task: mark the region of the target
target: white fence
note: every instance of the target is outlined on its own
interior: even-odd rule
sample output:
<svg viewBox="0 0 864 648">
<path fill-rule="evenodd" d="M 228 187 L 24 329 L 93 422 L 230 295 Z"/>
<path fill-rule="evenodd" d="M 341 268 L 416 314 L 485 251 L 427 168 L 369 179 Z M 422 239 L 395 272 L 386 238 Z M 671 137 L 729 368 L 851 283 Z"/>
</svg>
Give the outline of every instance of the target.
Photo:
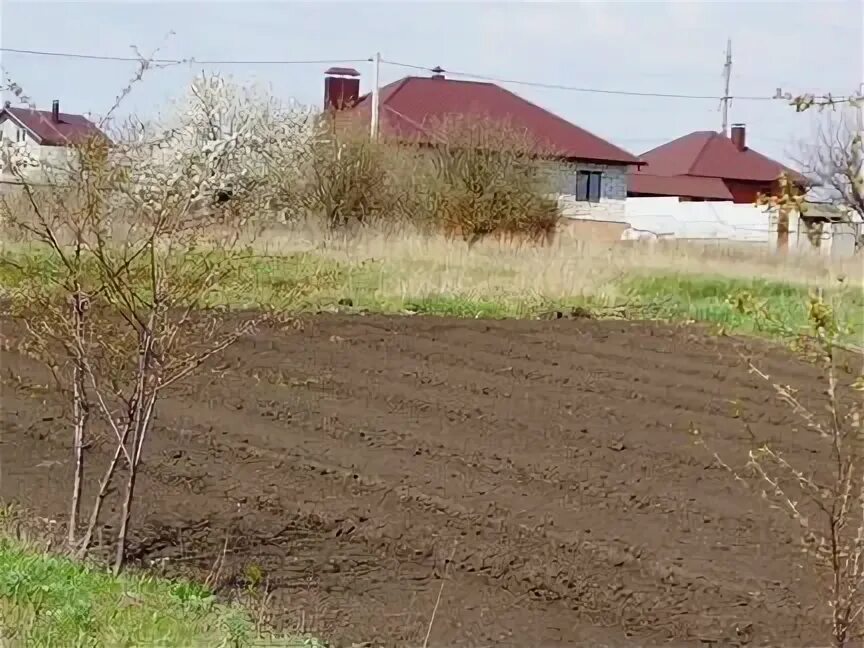
<svg viewBox="0 0 864 648">
<path fill-rule="evenodd" d="M 777 211 L 768 208 L 729 202 L 682 202 L 677 197 L 665 198 L 627 198 L 624 218 L 629 226 L 622 236 L 624 240 L 643 239 L 650 240 L 667 239 L 754 244 L 772 249 L 778 248 Z M 856 253 L 856 241 L 863 231 L 860 224 L 824 222 L 820 232 L 814 232 L 808 228 L 808 221 L 795 212 L 790 215 L 788 250 L 804 253 L 813 253 L 847 259 Z"/>
</svg>

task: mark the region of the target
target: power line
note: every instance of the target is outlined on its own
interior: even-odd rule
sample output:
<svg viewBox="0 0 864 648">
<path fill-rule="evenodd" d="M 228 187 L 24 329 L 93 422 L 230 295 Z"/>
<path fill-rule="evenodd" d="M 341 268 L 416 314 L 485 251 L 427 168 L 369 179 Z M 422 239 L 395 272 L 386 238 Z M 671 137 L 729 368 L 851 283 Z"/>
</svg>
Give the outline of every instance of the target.
<svg viewBox="0 0 864 648">
<path fill-rule="evenodd" d="M 370 58 L 358 59 L 330 59 L 308 60 L 205 60 L 193 58 L 183 59 L 172 59 L 120 56 L 98 55 L 64 52 L 22 49 L 0 47 L 0 52 L 50 57 L 119 62 L 139 62 L 144 61 L 157 64 L 185 64 L 228 65 L 293 65 L 308 64 L 331 65 L 349 63 L 364 63 L 369 62 Z"/>
<path fill-rule="evenodd" d="M 715 95 L 703 95 L 676 93 L 634 91 L 593 88 L 530 81 L 492 76 L 466 72 L 433 68 L 382 59 L 381 62 L 389 65 L 435 73 L 446 73 L 452 76 L 500 83 L 504 83 L 549 89 L 554 89 L 578 92 L 629 96 L 718 101 L 729 100 L 767 101 L 790 100 L 790 96 L 767 95 L 757 96 L 730 95 L 726 97 Z M 836 97 L 829 95 L 817 95 L 812 98 L 818 101 L 823 101 L 827 103 L 844 103 L 860 101 L 863 97 L 851 96 L 845 96 Z"/>
<path fill-rule="evenodd" d="M 336 59 L 281 60 L 275 59 L 247 60 L 223 60 L 190 58 L 184 59 L 152 58 L 128 56 L 96 55 L 79 53 L 0 47 L 0 52 L 25 55 L 100 61 L 148 63 L 171 65 L 191 64 L 210 65 L 323 65 L 356 64 L 372 62 L 372 58 Z M 450 70 L 445 72 L 453 76 L 493 82 L 586 93 L 625 96 L 718 101 L 734 99 L 752 101 L 776 101 L 787 97 L 769 96 L 728 96 L 704 95 L 677 93 L 633 91 L 583 87 L 530 81 L 491 76 L 467 72 Z M 430 72 L 436 72 L 434 68 L 381 59 L 381 63 L 399 67 Z M 814 97 L 818 100 L 830 99 L 832 103 L 844 103 L 858 99 L 826 96 Z"/>
<path fill-rule="evenodd" d="M 468 78 L 500 83 L 504 83 L 549 89 L 554 89 L 578 92 L 614 95 L 697 100 L 704 100 L 721 101 L 724 97 L 713 95 L 703 95 L 672 93 L 617 90 L 572 86 L 568 85 L 537 82 L 490 76 L 466 72 L 447 70 L 442 70 L 452 76 Z M 434 72 L 433 68 L 386 60 L 382 59 L 382 63 L 399 67 Z M 737 96 L 733 99 L 760 101 L 775 101 L 773 96 Z"/>
</svg>

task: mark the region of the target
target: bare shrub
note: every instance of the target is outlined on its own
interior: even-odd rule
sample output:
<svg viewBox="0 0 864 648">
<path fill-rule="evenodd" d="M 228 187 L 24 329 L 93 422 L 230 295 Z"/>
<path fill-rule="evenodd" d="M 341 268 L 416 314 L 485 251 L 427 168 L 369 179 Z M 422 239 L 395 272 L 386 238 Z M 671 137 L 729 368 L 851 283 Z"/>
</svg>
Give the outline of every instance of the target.
<svg viewBox="0 0 864 648">
<path fill-rule="evenodd" d="M 709 449 L 716 461 L 738 481 L 767 501 L 771 507 L 786 512 L 798 526 L 802 548 L 817 574 L 825 577 L 833 646 L 841 648 L 864 637 L 864 446 L 862 442 L 862 392 L 864 388 L 864 375 L 849 384 L 840 384 L 837 370 L 841 354 L 852 354 L 864 360 L 864 350 L 840 342 L 845 332 L 837 322 L 832 308 L 818 296 L 811 297 L 809 313 L 814 334 L 807 336 L 797 335 L 795 347 L 821 368 L 827 383 L 825 412 L 810 407 L 794 387 L 776 382 L 749 357 L 744 358 L 750 371 L 770 385 L 776 396 L 813 434 L 814 441 L 823 444 L 827 464 L 815 467 L 795 466 L 775 443 L 761 442 L 748 451 L 747 472 L 738 471 L 709 447 L 696 428 L 692 430 L 699 444 Z M 792 336 L 797 332 L 787 331 Z"/>
<path fill-rule="evenodd" d="M 550 197 L 553 192 L 550 184 L 547 163 L 539 158 L 537 144 L 528 134 L 511 128 L 507 123 L 456 117 L 429 125 L 429 130 L 437 135 L 438 144 L 421 149 L 427 164 L 420 166 L 421 179 L 419 191 L 428 211 L 426 218 L 448 234 L 458 236 L 472 244 L 491 234 L 521 235 L 533 240 L 546 238 L 555 231 L 560 216 L 556 200 Z"/>
<path fill-rule="evenodd" d="M 351 125 L 335 130 L 326 120 L 322 120 L 321 127 L 312 144 L 309 157 L 304 167 L 302 183 L 298 195 L 299 203 L 311 218 L 320 220 L 332 231 L 352 225 L 368 225 L 385 218 L 394 205 L 393 185 L 390 176 L 391 166 L 394 161 L 389 155 L 388 147 L 370 139 L 368 135 Z"/>
<path fill-rule="evenodd" d="M 800 164 L 807 174 L 816 179 L 830 201 L 858 214 L 859 218 L 864 218 L 864 188 L 861 181 L 861 175 L 864 168 L 864 145 L 860 132 L 854 122 L 856 115 L 850 110 L 827 113 L 821 117 L 815 133 L 815 141 L 802 152 Z"/>
<path fill-rule="evenodd" d="M 805 217 L 808 211 L 808 199 L 815 198 L 838 207 L 838 217 L 835 221 L 846 225 L 855 238 L 855 251 L 864 250 L 864 232 L 861 228 L 864 221 L 864 145 L 860 128 L 855 125 L 859 106 L 863 100 L 859 95 L 848 98 L 816 97 L 812 94 L 788 99 L 799 113 L 816 108 L 821 114 L 811 141 L 802 144 L 802 152 L 797 161 L 811 186 L 801 187 L 784 173 L 779 180 L 779 185 L 772 195 L 758 195 L 757 204 L 778 209 L 778 232 L 781 237 L 788 236 L 790 212 L 796 211 Z M 824 237 L 822 225 L 806 223 L 808 237 L 812 243 Z"/>
<path fill-rule="evenodd" d="M 819 190 L 827 201 L 839 207 L 844 221 L 856 226 L 856 251 L 864 248 L 864 180 L 864 146 L 860 126 L 856 127 L 855 122 L 857 111 L 847 110 L 831 111 L 822 116 L 817 127 L 814 141 L 805 147 L 799 164 L 818 185 Z"/>
<path fill-rule="evenodd" d="M 547 164 L 538 157 L 536 144 L 528 136 L 501 123 L 463 118 L 451 118 L 424 126 L 437 142 L 433 145 L 394 139 L 374 141 L 357 124 L 323 121 L 324 127 L 317 138 L 306 170 L 302 204 L 309 214 L 323 221 L 330 230 L 342 229 L 349 225 L 373 225 L 378 226 L 409 225 L 418 230 L 443 233 L 460 238 L 472 244 L 489 235 L 520 236 L 533 240 L 545 239 L 555 231 L 559 216 L 557 201 L 552 197 Z"/>
<path fill-rule="evenodd" d="M 787 513 L 798 526 L 803 549 L 817 574 L 824 577 L 830 618 L 830 634 L 833 645 L 839 648 L 864 639 L 864 446 L 862 442 L 862 417 L 864 413 L 864 373 L 849 385 L 840 384 L 837 368 L 843 354 L 846 367 L 850 367 L 850 358 L 864 365 L 864 348 L 844 341 L 851 333 L 838 323 L 833 308 L 822 300 L 821 291 L 811 298 L 809 313 L 813 334 L 805 336 L 795 331 L 783 331 L 787 336 L 797 338 L 794 347 L 819 365 L 827 382 L 825 411 L 813 410 L 794 387 L 775 382 L 749 358 L 745 358 L 750 371 L 771 385 L 778 399 L 788 407 L 823 446 L 826 462 L 814 469 L 793 465 L 774 444 L 762 443 L 748 452 L 749 475 L 739 474 L 714 451 L 714 458 L 739 482 L 752 488 L 774 507 Z M 829 118 L 822 126 L 806 167 L 808 172 L 828 193 L 831 200 L 845 211 L 851 223 L 854 215 L 861 216 L 861 136 L 844 120 L 837 121 Z M 779 228 L 788 227 L 789 210 L 806 211 L 805 195 L 788 177 L 782 176 L 775 196 L 759 196 L 757 203 L 779 208 L 780 218 Z M 859 108 L 862 100 L 859 94 L 848 98 L 818 97 L 811 94 L 787 98 L 797 111 L 842 107 Z M 698 430 L 693 430 L 700 444 L 707 447 Z"/>
<path fill-rule="evenodd" d="M 232 321 L 207 308 L 210 296 L 226 279 L 242 277 L 239 268 L 249 253 L 245 245 L 260 214 L 266 211 L 274 197 L 265 162 L 286 142 L 269 131 L 272 122 L 253 109 L 244 112 L 218 79 L 204 77 L 192 87 L 193 99 L 170 124 L 129 129 L 130 136 L 110 144 L 98 138 L 70 148 L 65 161 L 46 171 L 47 185 L 34 188 L 22 164 L 13 163 L 24 197 L 0 201 L 3 220 L 32 245 L 27 256 L 3 259 L 18 275 L 11 308 L 29 327 L 27 351 L 46 362 L 72 399 L 76 471 L 68 539 L 81 556 L 88 551 L 101 518 L 104 501 L 119 479 L 122 495 L 114 562 L 115 572 L 123 566 L 137 479 L 160 396 L 215 355 L 275 315 L 263 311 Z M 97 416 L 107 433 L 102 439 L 114 448 L 113 457 L 102 470 L 89 518 L 79 538 L 77 534 L 85 453 L 97 439 L 87 437 L 90 424 Z M 232 193 L 227 201 L 218 198 L 226 189 Z M 291 301 L 291 290 L 285 290 L 284 300 Z"/>
</svg>

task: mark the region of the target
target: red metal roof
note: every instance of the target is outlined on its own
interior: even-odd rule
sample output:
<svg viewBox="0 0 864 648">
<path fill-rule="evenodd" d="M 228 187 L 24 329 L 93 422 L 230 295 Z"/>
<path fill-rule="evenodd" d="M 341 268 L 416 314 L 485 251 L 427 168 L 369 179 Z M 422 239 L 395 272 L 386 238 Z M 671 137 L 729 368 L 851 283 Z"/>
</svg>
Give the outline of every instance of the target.
<svg viewBox="0 0 864 648">
<path fill-rule="evenodd" d="M 666 176 L 661 176 L 644 173 L 634 173 L 629 176 L 628 183 L 628 193 L 701 198 L 715 200 L 733 200 L 733 196 L 722 179 L 718 178 L 690 176 L 686 175 Z"/>
<path fill-rule="evenodd" d="M 7 117 L 14 121 L 34 135 L 40 145 L 47 146 L 67 146 L 83 142 L 92 137 L 107 137 L 96 125 L 82 115 L 63 113 L 59 113 L 59 122 L 54 122 L 51 111 L 45 111 L 15 107 L 6 107 L 0 113 L 0 121 Z"/>
<path fill-rule="evenodd" d="M 383 135 L 425 143 L 441 142 L 429 126 L 453 116 L 503 121 L 515 128 L 524 129 L 538 144 L 543 155 L 605 163 L 634 165 L 640 162 L 638 158 L 624 150 L 493 83 L 409 76 L 381 88 L 379 132 Z M 360 116 L 369 119 L 371 98 L 367 93 L 351 111 Z"/>
<path fill-rule="evenodd" d="M 773 182 L 784 172 L 800 182 L 806 183 L 806 179 L 795 171 L 749 148 L 740 151 L 730 138 L 713 131 L 697 131 L 667 143 L 645 153 L 640 157 L 648 164 L 639 171 L 655 176 L 675 176 L 684 175 L 756 182 Z"/>
</svg>

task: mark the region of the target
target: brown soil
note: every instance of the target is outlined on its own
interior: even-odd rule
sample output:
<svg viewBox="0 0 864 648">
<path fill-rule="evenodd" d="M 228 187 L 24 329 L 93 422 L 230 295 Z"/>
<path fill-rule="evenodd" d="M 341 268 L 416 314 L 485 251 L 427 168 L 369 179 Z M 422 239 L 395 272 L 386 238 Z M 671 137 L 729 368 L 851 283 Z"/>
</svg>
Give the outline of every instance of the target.
<svg viewBox="0 0 864 648">
<path fill-rule="evenodd" d="M 301 331 L 264 331 L 236 346 L 162 402 L 146 460 L 135 524 L 134 560 L 204 575 L 226 550 L 219 580 L 224 591 L 242 587 L 250 566 L 260 567 L 278 619 L 342 644 L 421 645 L 440 591 L 430 646 L 610 646 L 683 642 L 690 645 L 824 644 L 826 606 L 788 519 L 751 496 L 694 443 L 687 429 L 696 424 L 721 454 L 740 466 L 752 442 L 747 427 L 760 438 L 780 440 L 793 459 L 812 465 L 810 439 L 758 378 L 749 375 L 738 357 L 741 340 L 708 336 L 693 328 L 581 320 L 498 322 L 413 318 L 326 316 L 307 319 Z M 42 515 L 64 517 L 69 456 L 58 396 L 37 386 L 48 381 L 40 366 L 8 349 L 2 353 L 2 500 L 15 500 Z M 749 341 L 764 371 L 813 395 L 824 389 L 814 368 Z M 16 328 L 7 322 L 4 333 L 14 338 Z"/>
</svg>

